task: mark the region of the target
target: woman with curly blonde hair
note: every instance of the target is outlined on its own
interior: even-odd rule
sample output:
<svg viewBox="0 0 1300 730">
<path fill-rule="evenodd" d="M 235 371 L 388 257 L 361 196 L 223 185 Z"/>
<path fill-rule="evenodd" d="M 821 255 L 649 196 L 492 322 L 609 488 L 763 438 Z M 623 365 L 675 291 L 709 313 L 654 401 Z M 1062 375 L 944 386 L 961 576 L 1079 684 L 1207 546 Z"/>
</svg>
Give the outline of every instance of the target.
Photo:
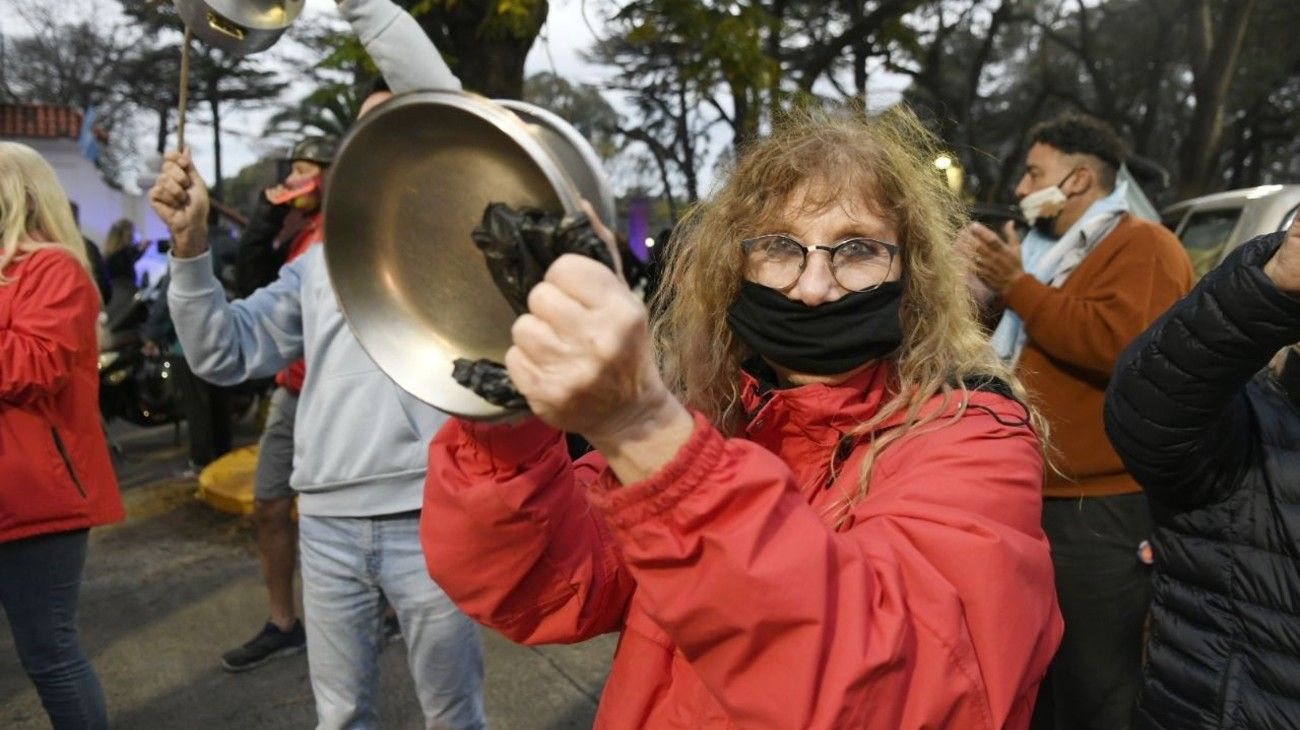
<svg viewBox="0 0 1300 730">
<path fill-rule="evenodd" d="M 596 721 L 599 727 L 1027 728 L 1039 682 L 1062 634 L 1048 550 L 1039 522 L 1044 461 L 1034 413 L 977 325 L 953 242 L 965 212 L 932 167 L 938 144 L 909 111 L 900 109 L 875 118 L 848 111 L 800 111 L 743 152 L 720 191 L 694 209 L 677 233 L 652 337 L 644 306 L 607 270 L 587 258 L 561 257 L 529 296 L 529 311 L 515 323 L 506 367 L 537 418 L 507 426 L 451 421 L 432 444 L 423 523 L 426 558 L 433 576 L 469 615 L 523 643 L 574 642 L 609 631 L 623 631 Z M 573 464 L 564 451 L 563 430 L 585 435 L 596 451 Z"/>
<path fill-rule="evenodd" d="M 69 204 L 50 167 L 31 147 L 0 141 L 0 604 L 7 616 L 21 663 L 35 685 L 54 728 L 107 728 L 107 718 L 101 685 L 78 643 L 76 612 L 89 527 L 122 520 L 124 514 L 99 415 L 96 327 L 100 298 L 89 273 L 83 241 L 72 219 Z"/>
</svg>

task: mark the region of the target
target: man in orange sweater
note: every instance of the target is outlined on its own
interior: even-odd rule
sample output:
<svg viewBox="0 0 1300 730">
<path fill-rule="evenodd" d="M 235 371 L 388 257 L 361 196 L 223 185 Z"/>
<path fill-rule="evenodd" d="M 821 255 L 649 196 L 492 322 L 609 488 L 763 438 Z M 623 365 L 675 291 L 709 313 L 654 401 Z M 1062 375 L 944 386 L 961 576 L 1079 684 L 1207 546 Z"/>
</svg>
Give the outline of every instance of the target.
<svg viewBox="0 0 1300 730">
<path fill-rule="evenodd" d="M 1145 499 L 1106 437 L 1101 416 L 1105 392 L 1118 356 L 1126 345 L 1191 288 L 1193 273 L 1187 255 L 1169 230 L 1129 213 L 1127 183 L 1116 179 L 1125 154 L 1121 140 L 1103 123 L 1083 116 L 1066 116 L 1037 126 L 1031 133 L 1025 172 L 1015 191 L 1032 229 L 1022 245 L 1010 224 L 999 234 L 975 223 L 962 233 L 963 248 L 972 253 L 974 271 L 1007 308 L 992 340 L 1004 358 L 1016 365 L 1017 373 L 1050 424 L 1053 468 L 1045 477 L 1043 520 L 1052 547 L 1057 589 L 1066 626 L 1064 639 L 1040 691 L 1033 728 L 1128 729 L 1140 682 L 1143 625 L 1150 600 L 1149 568 L 1140 548 L 1152 530 Z"/>
</svg>

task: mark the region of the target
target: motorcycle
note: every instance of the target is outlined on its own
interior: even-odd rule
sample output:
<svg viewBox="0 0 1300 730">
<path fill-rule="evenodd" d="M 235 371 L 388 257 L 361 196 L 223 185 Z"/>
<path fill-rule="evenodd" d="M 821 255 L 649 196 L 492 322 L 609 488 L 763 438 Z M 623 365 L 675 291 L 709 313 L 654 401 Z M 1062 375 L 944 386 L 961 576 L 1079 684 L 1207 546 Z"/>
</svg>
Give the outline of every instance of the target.
<svg viewBox="0 0 1300 730">
<path fill-rule="evenodd" d="M 108 342 L 99 354 L 100 402 L 101 413 L 107 421 L 117 418 L 139 426 L 150 427 L 184 420 L 179 391 L 174 375 L 172 357 L 161 351 L 147 352 L 137 332 L 138 327 L 147 319 L 150 305 L 157 295 L 157 287 L 150 287 L 136 293 L 130 305 L 107 324 Z"/>
<path fill-rule="evenodd" d="M 150 309 L 160 296 L 165 296 L 160 279 L 137 292 L 127 306 L 120 308 L 105 325 L 99 357 L 100 409 L 105 423 L 117 419 L 142 427 L 178 424 L 186 418 L 179 372 L 183 364 L 178 362 L 182 356 L 171 352 L 172 348 L 144 342 L 139 334 L 139 328 L 149 318 Z M 246 416 L 254 403 L 269 390 L 270 380 L 254 380 L 228 389 L 232 414 L 236 420 Z M 121 457 L 122 447 L 110 439 L 110 447 Z"/>
</svg>

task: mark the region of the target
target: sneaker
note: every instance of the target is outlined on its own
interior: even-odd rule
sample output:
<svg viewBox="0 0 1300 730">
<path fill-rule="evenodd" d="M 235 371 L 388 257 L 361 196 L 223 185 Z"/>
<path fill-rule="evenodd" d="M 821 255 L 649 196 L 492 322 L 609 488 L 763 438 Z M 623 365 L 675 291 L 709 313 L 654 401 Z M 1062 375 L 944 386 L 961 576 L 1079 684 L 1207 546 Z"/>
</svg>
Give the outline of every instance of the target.
<svg viewBox="0 0 1300 730">
<path fill-rule="evenodd" d="M 385 643 L 390 643 L 401 640 L 401 630 L 396 615 L 392 614 L 387 614 L 382 623 L 382 638 Z"/>
<path fill-rule="evenodd" d="M 271 660 L 299 653 L 305 651 L 305 632 L 301 621 L 296 620 L 293 628 L 287 632 L 282 631 L 273 623 L 268 621 L 260 632 L 251 640 L 239 647 L 223 654 L 221 661 L 223 668 L 232 672 L 241 672 L 255 668 Z"/>
</svg>

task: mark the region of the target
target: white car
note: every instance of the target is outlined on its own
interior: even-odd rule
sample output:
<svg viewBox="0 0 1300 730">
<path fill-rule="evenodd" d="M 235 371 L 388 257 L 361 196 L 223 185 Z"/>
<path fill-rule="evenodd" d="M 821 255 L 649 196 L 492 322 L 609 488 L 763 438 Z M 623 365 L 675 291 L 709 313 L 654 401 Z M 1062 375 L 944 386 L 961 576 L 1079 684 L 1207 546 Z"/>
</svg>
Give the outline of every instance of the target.
<svg viewBox="0 0 1300 730">
<path fill-rule="evenodd" d="M 1197 276 L 1201 276 L 1216 266 L 1236 247 L 1257 236 L 1289 228 L 1300 207 L 1300 185 L 1266 185 L 1223 192 L 1182 201 L 1166 208 L 1161 215 L 1164 225 L 1173 231 L 1187 250 Z"/>
</svg>

